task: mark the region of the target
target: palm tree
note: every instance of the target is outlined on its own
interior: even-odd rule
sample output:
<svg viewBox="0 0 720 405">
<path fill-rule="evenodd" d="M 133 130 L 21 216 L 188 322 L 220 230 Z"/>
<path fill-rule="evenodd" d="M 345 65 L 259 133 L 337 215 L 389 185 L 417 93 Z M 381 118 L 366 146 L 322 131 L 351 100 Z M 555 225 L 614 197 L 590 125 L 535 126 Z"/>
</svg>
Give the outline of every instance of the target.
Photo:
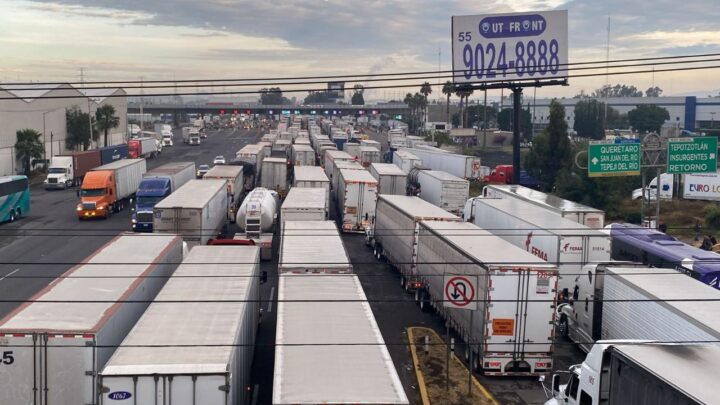
<svg viewBox="0 0 720 405">
<path fill-rule="evenodd" d="M 427 115 L 428 95 L 432 93 L 432 88 L 429 82 L 426 81 L 421 85 L 420 92 L 424 97 L 424 103 L 425 107 L 424 112 L 425 121 L 427 121 Z"/>
<path fill-rule="evenodd" d="M 419 113 L 423 111 L 425 111 L 425 109 L 427 105 L 427 100 L 425 95 L 419 93 L 415 93 L 413 97 L 416 108 L 417 115 L 420 115 Z M 416 118 L 416 129 L 420 127 L 421 118 L 418 116 Z"/>
<path fill-rule="evenodd" d="M 456 87 L 455 92 L 460 98 L 462 106 L 461 115 L 461 124 L 463 128 L 465 128 L 467 119 L 465 115 L 467 108 L 466 104 L 467 104 L 469 96 L 475 91 L 468 85 L 461 85 Z M 463 103 L 463 98 L 465 98 L 465 103 Z"/>
<path fill-rule="evenodd" d="M 32 165 L 32 160 L 43 157 L 44 151 L 44 146 L 40 138 L 43 135 L 34 129 L 22 129 L 17 131 L 16 132 L 16 142 L 14 146 L 16 155 L 16 158 L 22 162 L 24 173 L 29 175 Z"/>
<path fill-rule="evenodd" d="M 118 127 L 120 120 L 115 114 L 116 110 L 112 105 L 107 104 L 97 108 L 96 113 L 96 125 L 98 130 L 104 131 L 104 146 L 108 146 L 108 132 L 110 129 Z"/>
<path fill-rule="evenodd" d="M 407 104 L 409 109 L 410 109 L 410 116 L 408 124 L 409 125 L 409 129 L 412 130 L 412 126 L 414 121 L 415 110 L 416 104 L 412 94 L 411 93 L 407 93 L 402 101 Z"/>
<path fill-rule="evenodd" d="M 454 83 L 448 80 L 443 86 L 442 91 L 442 93 L 446 95 L 446 122 L 450 122 L 449 109 L 449 104 L 451 95 L 455 93 L 455 87 Z"/>
</svg>

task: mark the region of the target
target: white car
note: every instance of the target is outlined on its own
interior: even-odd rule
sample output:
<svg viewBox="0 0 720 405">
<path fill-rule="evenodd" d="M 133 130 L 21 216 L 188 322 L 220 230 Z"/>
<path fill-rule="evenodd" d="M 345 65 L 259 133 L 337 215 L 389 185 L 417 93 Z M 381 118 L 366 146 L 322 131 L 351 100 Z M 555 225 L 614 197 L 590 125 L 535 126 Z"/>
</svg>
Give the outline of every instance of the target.
<svg viewBox="0 0 720 405">
<path fill-rule="evenodd" d="M 223 165 L 226 164 L 226 161 L 224 156 L 216 156 L 213 161 L 214 166 L 215 165 L 219 164 Z"/>
</svg>

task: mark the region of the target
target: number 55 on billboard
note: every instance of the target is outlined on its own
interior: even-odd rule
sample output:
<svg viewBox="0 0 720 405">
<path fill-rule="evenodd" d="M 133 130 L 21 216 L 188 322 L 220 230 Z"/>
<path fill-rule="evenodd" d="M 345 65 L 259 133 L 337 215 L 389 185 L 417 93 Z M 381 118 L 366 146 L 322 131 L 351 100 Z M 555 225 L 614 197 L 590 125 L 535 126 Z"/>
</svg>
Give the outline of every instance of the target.
<svg viewBox="0 0 720 405">
<path fill-rule="evenodd" d="M 509 81 L 553 79 L 561 79 L 567 77 L 568 50 L 568 22 L 566 9 L 554 11 L 465 16 L 452 16 L 452 51 L 454 78 L 454 83 L 479 83 L 491 81 Z"/>
</svg>

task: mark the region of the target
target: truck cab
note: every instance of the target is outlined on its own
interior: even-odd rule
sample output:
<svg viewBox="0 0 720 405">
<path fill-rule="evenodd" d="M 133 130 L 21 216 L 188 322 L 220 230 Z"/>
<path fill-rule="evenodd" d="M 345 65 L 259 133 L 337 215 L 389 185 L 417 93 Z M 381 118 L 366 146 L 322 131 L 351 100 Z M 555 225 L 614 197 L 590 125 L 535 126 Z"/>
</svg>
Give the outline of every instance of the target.
<svg viewBox="0 0 720 405">
<path fill-rule="evenodd" d="M 71 187 L 73 184 L 74 175 L 73 164 L 73 157 L 69 156 L 57 156 L 52 158 L 47 177 L 44 182 L 45 189 L 59 188 L 64 189 Z"/>
<path fill-rule="evenodd" d="M 171 148 L 173 145 L 173 135 L 171 131 L 163 130 L 161 134 L 162 134 L 162 146 L 166 147 L 170 146 Z"/>
<path fill-rule="evenodd" d="M 141 181 L 137 192 L 131 220 L 133 231 L 138 232 L 153 232 L 153 209 L 156 204 L 170 194 L 172 190 L 170 178 L 147 178 Z"/>
<path fill-rule="evenodd" d="M 201 141 L 201 135 L 199 131 L 195 130 L 191 131 L 189 135 L 189 139 L 188 143 L 191 145 L 200 145 Z"/>
<path fill-rule="evenodd" d="M 491 172 L 489 175 L 484 177 L 484 182 L 488 183 L 503 184 L 508 184 L 512 181 L 513 169 L 513 165 L 497 165 Z"/>
<path fill-rule="evenodd" d="M 111 210 L 115 209 L 114 204 L 117 192 L 115 188 L 115 182 L 113 178 L 114 173 L 111 171 L 100 170 L 98 171 L 91 171 L 86 174 L 80 189 L 78 193 L 80 197 L 80 202 L 76 208 L 76 212 L 79 219 L 102 218 L 108 218 Z"/>
</svg>

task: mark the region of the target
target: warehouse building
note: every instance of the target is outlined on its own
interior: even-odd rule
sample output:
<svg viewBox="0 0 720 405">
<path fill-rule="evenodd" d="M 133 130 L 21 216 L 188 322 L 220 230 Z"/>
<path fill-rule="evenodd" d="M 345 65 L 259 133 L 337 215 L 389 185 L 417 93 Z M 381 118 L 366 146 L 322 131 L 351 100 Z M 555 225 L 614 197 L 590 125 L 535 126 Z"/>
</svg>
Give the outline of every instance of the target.
<svg viewBox="0 0 720 405">
<path fill-rule="evenodd" d="M 115 144 L 125 142 L 127 126 L 127 101 L 125 91 L 117 88 L 101 89 L 79 89 L 67 84 L 45 85 L 0 85 L 0 176 L 18 173 L 22 168 L 15 155 L 16 131 L 24 129 L 33 129 L 41 133 L 45 149 L 45 159 L 50 159 L 52 156 L 68 152 L 66 145 L 67 132 L 66 125 L 66 110 L 76 107 L 85 112 L 89 110 L 93 117 L 97 108 L 106 104 L 113 105 L 120 120 L 119 125 L 110 131 L 108 137 L 108 144 Z M 103 146 L 103 134 L 101 134 L 97 145 L 93 144 L 91 147 Z"/>
</svg>

